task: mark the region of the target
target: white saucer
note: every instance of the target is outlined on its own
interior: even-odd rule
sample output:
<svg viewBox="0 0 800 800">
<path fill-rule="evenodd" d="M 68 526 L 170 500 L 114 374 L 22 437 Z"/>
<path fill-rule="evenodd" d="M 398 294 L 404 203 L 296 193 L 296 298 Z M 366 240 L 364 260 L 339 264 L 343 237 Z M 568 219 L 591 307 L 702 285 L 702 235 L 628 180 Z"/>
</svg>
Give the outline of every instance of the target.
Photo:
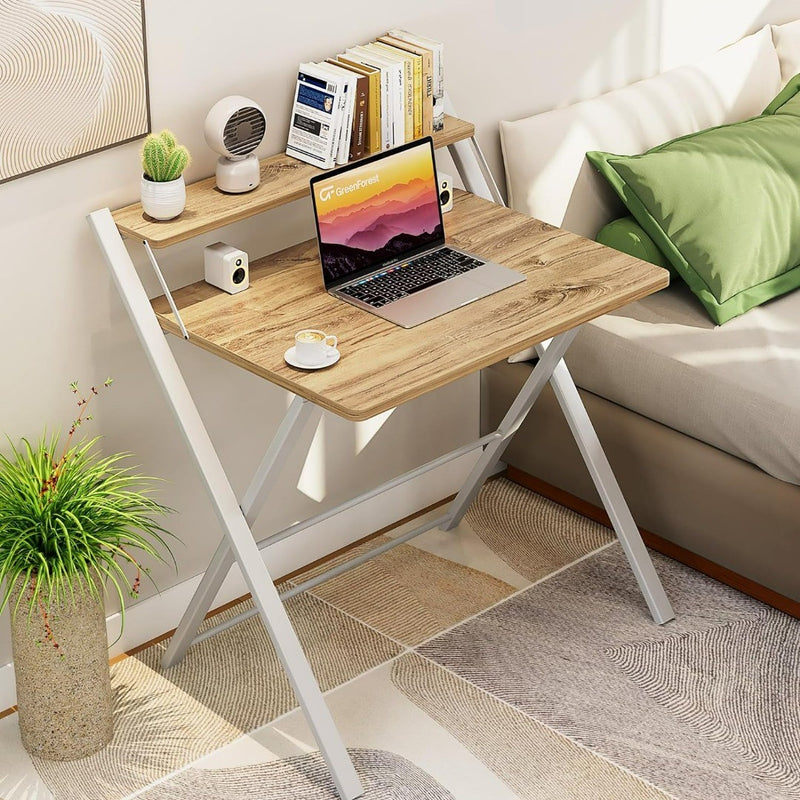
<svg viewBox="0 0 800 800">
<path fill-rule="evenodd" d="M 285 361 L 292 366 L 300 369 L 313 370 L 319 369 L 333 365 L 339 360 L 341 354 L 336 348 L 326 345 L 327 349 L 327 357 L 325 361 L 315 364 L 308 364 L 298 361 L 296 357 L 295 346 L 290 347 L 285 353 L 284 356 Z"/>
</svg>

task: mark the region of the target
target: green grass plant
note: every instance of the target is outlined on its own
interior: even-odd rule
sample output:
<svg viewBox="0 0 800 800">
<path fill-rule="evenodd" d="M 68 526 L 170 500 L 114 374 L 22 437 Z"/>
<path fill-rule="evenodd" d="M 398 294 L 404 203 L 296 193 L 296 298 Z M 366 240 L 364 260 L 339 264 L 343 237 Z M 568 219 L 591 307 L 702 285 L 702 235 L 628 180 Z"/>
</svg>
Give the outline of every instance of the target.
<svg viewBox="0 0 800 800">
<path fill-rule="evenodd" d="M 46 639 L 50 640 L 47 609 L 69 601 L 79 591 L 90 591 L 100 602 L 103 585 L 119 597 L 124 624 L 125 595 L 137 596 L 142 572 L 149 572 L 141 564 L 142 557 L 165 562 L 164 553 L 175 562 L 165 538 L 170 535 L 158 521 L 170 510 L 153 499 L 154 479 L 140 476 L 127 463 L 132 456 L 126 452 L 103 457 L 98 450 L 99 437 L 73 444 L 73 435 L 84 419 L 88 399 L 78 400 L 81 413 L 70 429 L 64 445 L 59 435 L 43 436 L 35 445 L 24 438 L 18 447 L 11 443 L 9 455 L 0 455 L 0 579 L 6 580 L 0 599 L 0 612 L 8 605 L 16 586 L 22 588 L 11 612 L 15 614 L 24 606 L 32 616 L 38 610 L 44 618 Z M 126 564 L 137 572 L 132 582 L 122 567 Z"/>
</svg>

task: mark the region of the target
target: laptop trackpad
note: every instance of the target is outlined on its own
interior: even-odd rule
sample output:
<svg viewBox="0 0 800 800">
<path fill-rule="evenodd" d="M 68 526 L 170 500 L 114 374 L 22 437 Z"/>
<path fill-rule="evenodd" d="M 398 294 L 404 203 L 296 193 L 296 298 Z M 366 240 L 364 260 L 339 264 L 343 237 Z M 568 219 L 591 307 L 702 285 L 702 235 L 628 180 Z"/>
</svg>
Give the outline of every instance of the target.
<svg viewBox="0 0 800 800">
<path fill-rule="evenodd" d="M 464 305 L 495 291 L 475 280 L 469 275 L 463 275 L 443 282 L 419 292 L 403 298 L 379 309 L 377 313 L 381 316 L 404 327 L 411 327 Z"/>
</svg>

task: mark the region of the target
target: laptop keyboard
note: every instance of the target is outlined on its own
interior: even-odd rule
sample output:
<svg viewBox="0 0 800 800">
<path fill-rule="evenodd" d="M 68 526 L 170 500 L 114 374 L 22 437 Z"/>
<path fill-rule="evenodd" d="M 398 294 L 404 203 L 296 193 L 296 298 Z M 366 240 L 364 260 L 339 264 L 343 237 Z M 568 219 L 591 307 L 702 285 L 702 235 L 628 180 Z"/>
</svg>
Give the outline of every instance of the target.
<svg viewBox="0 0 800 800">
<path fill-rule="evenodd" d="M 423 255 L 402 264 L 395 266 L 338 290 L 342 293 L 374 307 L 379 307 L 485 264 L 486 262 L 445 247 Z"/>
</svg>

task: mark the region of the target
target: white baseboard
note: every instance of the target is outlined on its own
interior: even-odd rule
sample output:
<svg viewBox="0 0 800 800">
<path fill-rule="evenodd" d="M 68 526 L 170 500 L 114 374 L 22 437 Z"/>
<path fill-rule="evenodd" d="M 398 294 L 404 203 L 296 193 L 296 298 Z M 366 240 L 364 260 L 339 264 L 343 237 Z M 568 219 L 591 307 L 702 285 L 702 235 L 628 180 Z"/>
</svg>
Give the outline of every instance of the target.
<svg viewBox="0 0 800 800">
<path fill-rule="evenodd" d="M 273 577 L 287 574 L 321 557 L 428 506 L 455 492 L 461 486 L 480 451 L 468 454 L 312 527 L 298 536 L 298 541 L 286 540 L 261 551 Z M 126 612 L 125 627 L 120 637 L 120 614 L 115 614 L 107 619 L 109 642 L 121 637 L 109 650 L 110 657 L 126 652 L 176 627 L 201 578 L 200 574 L 131 606 Z M 217 596 L 214 606 L 220 606 L 247 593 L 248 589 L 238 567 L 234 566 Z M 16 703 L 13 663 L 0 667 L 0 712 Z"/>
</svg>

